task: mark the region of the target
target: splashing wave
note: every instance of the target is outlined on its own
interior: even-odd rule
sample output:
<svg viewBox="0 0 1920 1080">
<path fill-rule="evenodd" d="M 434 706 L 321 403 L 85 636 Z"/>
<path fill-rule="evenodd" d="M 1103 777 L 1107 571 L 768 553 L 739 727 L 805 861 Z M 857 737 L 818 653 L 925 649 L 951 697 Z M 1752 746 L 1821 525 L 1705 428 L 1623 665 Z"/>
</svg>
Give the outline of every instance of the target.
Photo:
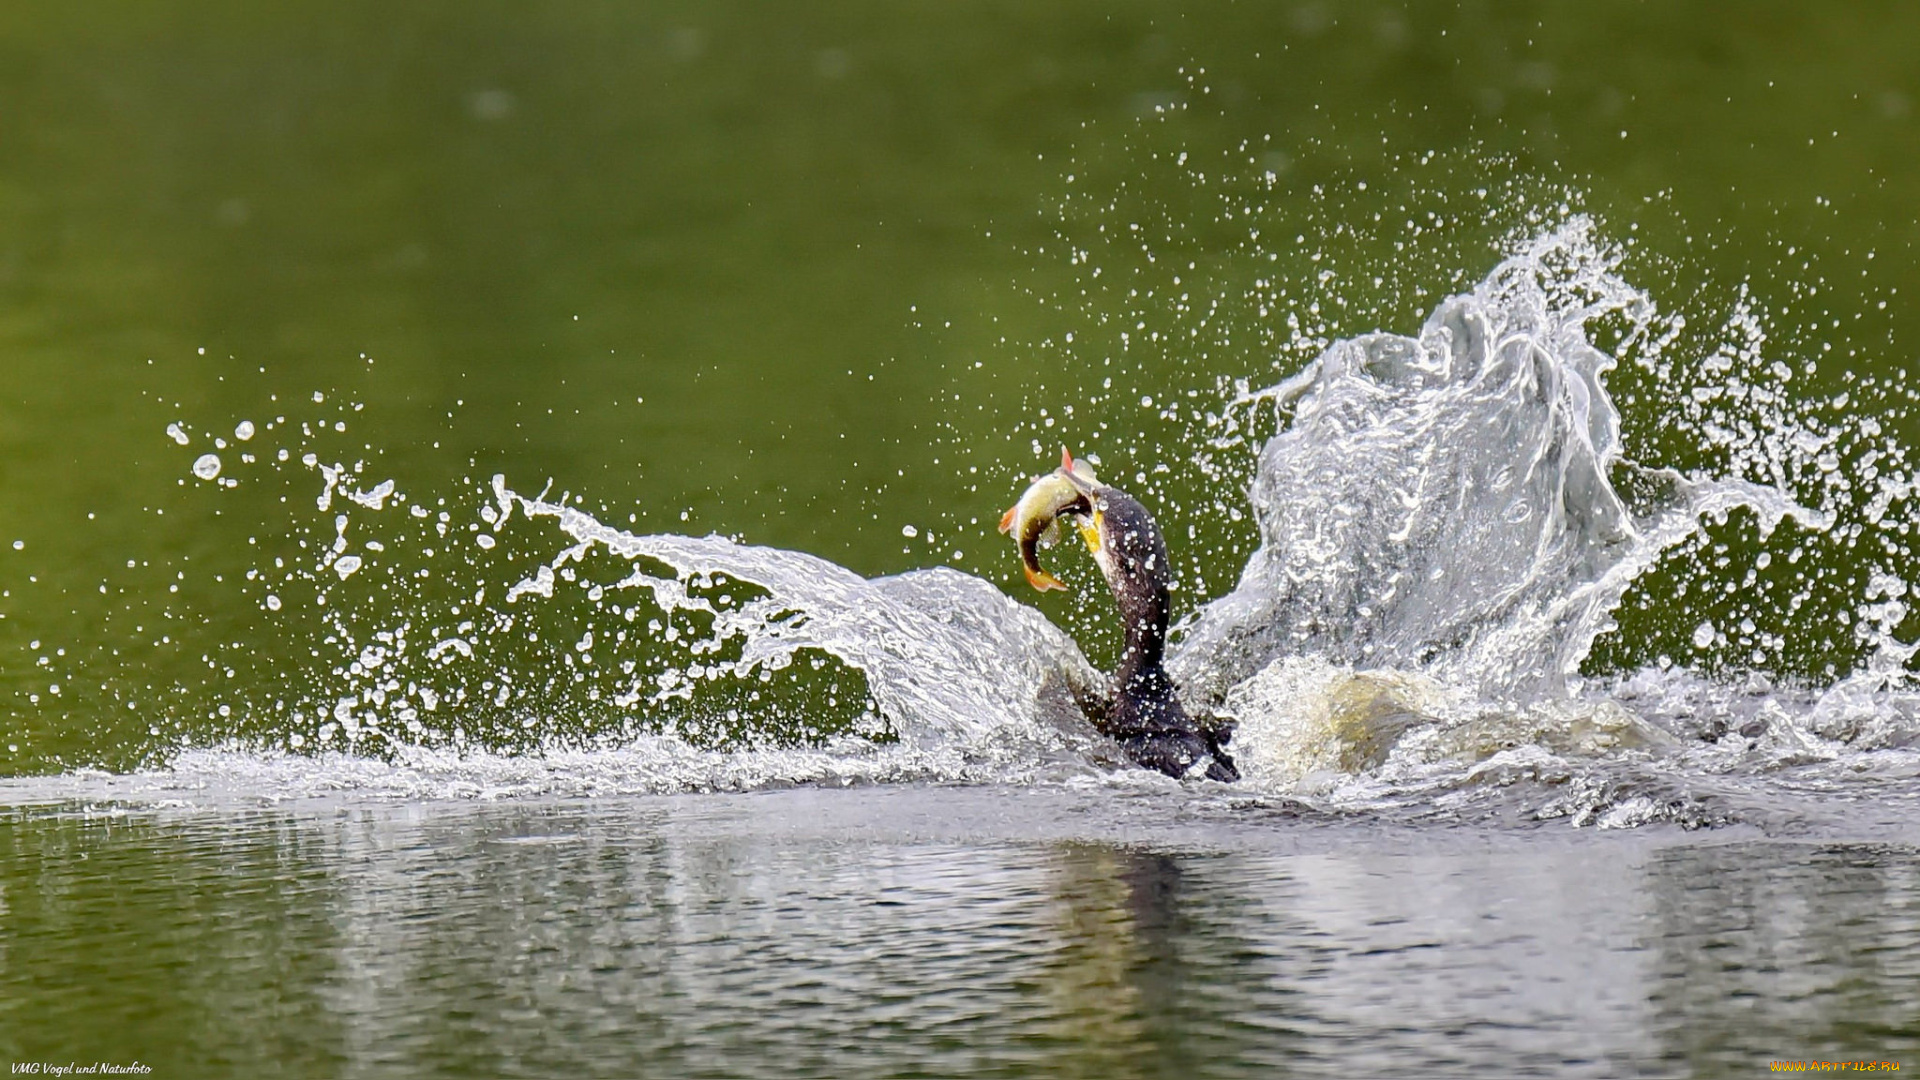
<svg viewBox="0 0 1920 1080">
<path fill-rule="evenodd" d="M 1524 241 L 1473 291 L 1441 302 L 1415 337 L 1378 333 L 1334 343 L 1295 376 L 1234 403 L 1244 418 L 1269 410 L 1281 428 L 1262 448 L 1250 495 L 1262 541 L 1234 588 L 1181 625 L 1172 668 L 1194 707 L 1233 715 L 1246 779 L 1234 797 L 1306 799 L 1333 810 L 1632 826 L 1660 820 L 1696 826 L 1812 815 L 1819 800 L 1914 802 L 1920 703 L 1902 667 L 1911 650 L 1890 634 L 1905 613 L 1900 582 L 1873 578 L 1875 655 L 1859 673 L 1825 688 L 1780 686 L 1756 671 L 1744 681 L 1663 666 L 1583 676 L 1581 669 L 1629 590 L 1670 552 L 1737 510 L 1749 512 L 1763 537 L 1786 524 L 1814 535 L 1834 529 L 1834 505 L 1803 506 L 1774 459 L 1773 485 L 1629 462 L 1605 379 L 1625 349 L 1657 354 L 1671 330 L 1582 217 Z M 496 476 L 475 539 L 495 568 L 513 565 L 502 531 L 512 518 L 556 526 L 568 541 L 486 603 L 485 585 L 442 618 L 395 602 L 368 632 L 319 597 L 341 663 L 296 700 L 289 729 L 175 754 L 170 770 L 113 779 L 75 773 L 44 784 L 95 786 L 98 797 L 163 799 L 220 789 L 313 795 L 339 789 L 399 798 L 657 792 L 898 781 L 1030 782 L 1076 778 L 1149 785 L 1083 719 L 1105 686 L 1070 637 L 984 580 L 940 568 L 869 580 L 816 556 L 725 539 L 626 533 L 561 500 L 521 496 Z M 858 717 L 837 727 L 808 712 L 806 658 L 836 663 L 864 684 Z M 352 471 L 306 457 L 324 472 L 323 513 L 342 494 L 354 514 L 381 514 L 408 501 L 389 481 L 362 492 Z M 543 608 L 586 611 L 578 643 L 533 661 L 513 651 Z M 341 588 L 382 554 L 348 555 L 346 512 L 306 579 Z M 1834 440 L 1809 428 L 1754 441 L 1769 454 L 1827 455 Z M 487 709 L 534 733 L 531 750 L 498 737 L 470 737 Z M 566 710 L 597 718 L 570 742 L 541 726 Z M 771 725 L 782 693 L 797 693 L 798 724 Z M 407 512 L 445 539 L 450 526 L 413 503 Z M 431 648 L 410 648 L 415 623 L 437 625 Z M 545 697 L 527 693 L 546 666 Z M 1705 624 L 1695 644 L 1724 637 Z"/>
</svg>

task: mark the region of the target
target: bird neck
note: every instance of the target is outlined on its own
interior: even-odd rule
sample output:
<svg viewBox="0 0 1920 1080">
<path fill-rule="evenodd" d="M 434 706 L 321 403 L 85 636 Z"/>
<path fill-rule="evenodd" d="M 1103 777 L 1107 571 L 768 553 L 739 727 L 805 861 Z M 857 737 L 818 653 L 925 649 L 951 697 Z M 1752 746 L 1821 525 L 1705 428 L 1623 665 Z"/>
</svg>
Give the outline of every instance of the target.
<svg viewBox="0 0 1920 1080">
<path fill-rule="evenodd" d="M 1124 687 L 1140 683 L 1165 681 L 1164 660 L 1170 608 L 1169 595 L 1164 583 L 1157 581 L 1135 581 L 1125 588 L 1112 589 L 1123 622 L 1125 643 L 1116 674 L 1119 684 Z"/>
<path fill-rule="evenodd" d="M 1165 585 L 1135 579 L 1124 589 L 1114 589 L 1122 615 L 1126 641 L 1113 681 L 1114 701 L 1104 731 L 1118 738 L 1152 736 L 1192 729 L 1179 700 L 1174 683 L 1164 667 L 1164 659 L 1169 607 Z"/>
<path fill-rule="evenodd" d="M 1167 680 L 1163 667 L 1170 612 L 1170 559 L 1161 533 L 1151 514 L 1133 497 L 1117 489 L 1101 488 L 1093 515 L 1100 540 L 1095 556 L 1118 609 L 1126 644 L 1116 673 L 1121 690 L 1159 691 Z"/>
</svg>

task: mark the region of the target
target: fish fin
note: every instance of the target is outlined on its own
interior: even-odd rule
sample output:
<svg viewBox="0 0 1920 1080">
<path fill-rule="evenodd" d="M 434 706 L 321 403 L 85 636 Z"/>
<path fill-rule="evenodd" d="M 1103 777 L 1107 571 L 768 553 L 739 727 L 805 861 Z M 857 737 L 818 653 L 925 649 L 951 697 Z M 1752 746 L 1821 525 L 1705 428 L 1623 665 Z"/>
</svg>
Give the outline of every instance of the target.
<svg viewBox="0 0 1920 1080">
<path fill-rule="evenodd" d="M 1084 492 L 1088 490 L 1088 486 L 1097 483 L 1097 478 L 1092 468 L 1087 465 L 1084 460 L 1078 461 L 1072 458 L 1069 450 L 1063 445 L 1062 452 L 1062 464 L 1059 471 Z"/>
<path fill-rule="evenodd" d="M 1003 534 L 1010 532 L 1014 522 L 1018 505 L 1010 508 L 1005 512 L 1000 520 L 998 527 L 998 531 Z"/>
<path fill-rule="evenodd" d="M 1067 591 L 1067 586 L 1054 576 L 1046 571 L 1041 569 L 1030 567 L 1023 567 L 1027 580 L 1032 587 L 1040 591 L 1058 590 Z"/>
</svg>

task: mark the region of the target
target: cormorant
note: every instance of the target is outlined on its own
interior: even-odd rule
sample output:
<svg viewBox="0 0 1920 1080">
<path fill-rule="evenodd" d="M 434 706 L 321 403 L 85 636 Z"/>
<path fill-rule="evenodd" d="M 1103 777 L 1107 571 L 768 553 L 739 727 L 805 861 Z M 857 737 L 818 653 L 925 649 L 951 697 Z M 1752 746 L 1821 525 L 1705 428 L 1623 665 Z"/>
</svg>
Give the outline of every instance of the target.
<svg viewBox="0 0 1920 1080">
<path fill-rule="evenodd" d="M 1224 727 L 1198 725 L 1187 713 L 1163 664 L 1170 617 L 1170 561 L 1162 534 L 1147 508 L 1126 492 L 1100 483 L 1064 451 L 1062 468 L 1040 479 L 1000 523 L 1003 532 L 1016 527 L 1029 580 L 1038 588 L 1062 587 L 1033 560 L 1033 540 L 1058 516 L 1074 522 L 1106 580 L 1123 622 L 1125 647 L 1113 677 L 1113 699 L 1105 717 L 1096 719 L 1096 727 L 1117 742 L 1134 762 L 1173 777 L 1185 777 L 1201 760 L 1208 759 L 1205 777 L 1221 781 L 1238 780 L 1238 771 L 1224 747 L 1230 732 Z"/>
</svg>

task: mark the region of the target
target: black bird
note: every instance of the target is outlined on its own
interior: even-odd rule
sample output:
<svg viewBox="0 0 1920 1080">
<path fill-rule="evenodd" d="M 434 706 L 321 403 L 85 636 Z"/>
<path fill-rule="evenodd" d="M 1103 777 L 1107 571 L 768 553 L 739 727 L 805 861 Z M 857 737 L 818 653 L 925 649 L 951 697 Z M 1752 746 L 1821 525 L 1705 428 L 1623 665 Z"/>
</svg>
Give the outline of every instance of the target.
<svg viewBox="0 0 1920 1080">
<path fill-rule="evenodd" d="M 1099 483 L 1064 452 L 1062 469 L 1036 482 L 1035 487 L 1058 495 L 1041 503 L 1041 511 L 1072 519 L 1106 579 L 1123 621 L 1125 647 L 1114 677 L 1112 703 L 1096 726 L 1116 741 L 1137 764 L 1177 778 L 1186 776 L 1198 762 L 1207 759 L 1206 778 L 1221 781 L 1236 781 L 1240 775 L 1224 745 L 1231 733 L 1225 726 L 1197 724 L 1187 713 L 1163 664 L 1170 617 L 1170 562 L 1165 542 L 1155 520 L 1140 502 L 1122 490 Z M 1058 482 L 1063 476 L 1072 486 L 1071 496 Z M 1007 513 L 1013 519 L 1028 500 Z"/>
</svg>

